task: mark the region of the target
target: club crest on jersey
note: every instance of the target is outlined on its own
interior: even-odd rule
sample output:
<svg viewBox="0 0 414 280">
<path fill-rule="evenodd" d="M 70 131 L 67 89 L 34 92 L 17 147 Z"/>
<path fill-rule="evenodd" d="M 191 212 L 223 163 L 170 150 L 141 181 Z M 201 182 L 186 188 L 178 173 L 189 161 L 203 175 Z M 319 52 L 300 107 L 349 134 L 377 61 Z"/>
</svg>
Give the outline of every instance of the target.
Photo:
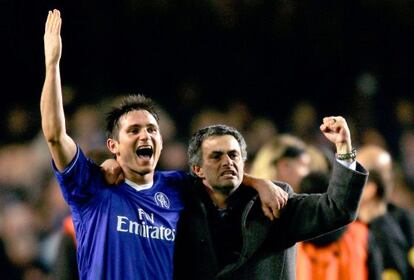
<svg viewBox="0 0 414 280">
<path fill-rule="evenodd" d="M 165 208 L 169 209 L 170 207 L 170 202 L 168 198 L 165 194 L 161 192 L 157 192 L 154 196 L 154 199 L 157 205 L 163 208 Z"/>
</svg>

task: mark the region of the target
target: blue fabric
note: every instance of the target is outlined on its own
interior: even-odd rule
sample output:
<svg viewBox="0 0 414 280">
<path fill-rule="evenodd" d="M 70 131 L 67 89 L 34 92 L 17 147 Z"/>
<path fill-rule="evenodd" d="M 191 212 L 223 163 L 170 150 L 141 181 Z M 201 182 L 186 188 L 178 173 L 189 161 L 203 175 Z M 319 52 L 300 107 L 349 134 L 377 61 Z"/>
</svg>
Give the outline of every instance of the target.
<svg viewBox="0 0 414 280">
<path fill-rule="evenodd" d="M 138 191 L 125 183 L 118 186 L 110 186 L 105 183 L 100 168 L 84 155 L 79 148 L 73 162 L 61 173 L 54 167 L 55 173 L 62 190 L 63 196 L 71 207 L 76 234 L 78 266 L 81 279 L 142 279 L 161 280 L 172 279 L 174 246 L 176 227 L 180 212 L 183 208 L 181 200 L 180 190 L 188 186 L 191 178 L 186 173 L 176 171 L 155 173 L 153 186 L 149 189 Z"/>
</svg>

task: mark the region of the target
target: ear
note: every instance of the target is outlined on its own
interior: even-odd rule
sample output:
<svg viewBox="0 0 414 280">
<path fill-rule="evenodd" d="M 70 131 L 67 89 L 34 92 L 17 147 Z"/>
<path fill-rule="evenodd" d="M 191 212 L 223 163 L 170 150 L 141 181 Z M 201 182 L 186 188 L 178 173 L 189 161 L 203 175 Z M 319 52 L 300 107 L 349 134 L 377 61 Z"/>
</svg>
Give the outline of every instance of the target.
<svg viewBox="0 0 414 280">
<path fill-rule="evenodd" d="M 375 198 L 377 193 L 377 186 L 374 182 L 370 181 L 368 181 L 365 186 L 364 189 L 363 194 L 363 198 L 366 200 L 371 200 Z"/>
<path fill-rule="evenodd" d="M 272 168 L 274 168 L 274 169 L 278 175 L 283 174 L 280 176 L 284 176 L 284 174 L 288 171 L 287 166 L 288 168 L 288 162 L 285 158 L 281 158 L 276 162 Z"/>
<path fill-rule="evenodd" d="M 193 173 L 197 175 L 199 178 L 204 179 L 204 174 L 202 168 L 199 166 L 196 165 L 192 167 L 192 169 Z"/>
<path fill-rule="evenodd" d="M 118 142 L 116 140 L 109 138 L 108 137 L 106 144 L 107 144 L 107 148 L 109 149 L 111 153 L 117 155 L 119 150 L 118 147 Z"/>
</svg>

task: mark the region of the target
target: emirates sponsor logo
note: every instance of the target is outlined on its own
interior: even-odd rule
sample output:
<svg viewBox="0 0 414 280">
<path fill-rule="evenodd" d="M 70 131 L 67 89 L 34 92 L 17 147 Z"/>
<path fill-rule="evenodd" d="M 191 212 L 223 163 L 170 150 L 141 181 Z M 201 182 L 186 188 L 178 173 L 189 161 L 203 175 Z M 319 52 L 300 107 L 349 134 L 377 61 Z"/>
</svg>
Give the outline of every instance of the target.
<svg viewBox="0 0 414 280">
<path fill-rule="evenodd" d="M 143 209 L 139 208 L 138 211 L 138 217 L 139 221 L 135 221 L 125 216 L 117 216 L 117 226 L 116 230 L 119 232 L 133 234 L 141 237 L 169 241 L 173 242 L 175 239 L 175 229 L 167 227 L 163 225 L 154 225 L 155 221 L 153 213 L 146 213 Z M 168 202 L 168 208 L 169 206 L 169 202 L 167 198 L 166 202 L 162 200 L 163 204 Z"/>
</svg>

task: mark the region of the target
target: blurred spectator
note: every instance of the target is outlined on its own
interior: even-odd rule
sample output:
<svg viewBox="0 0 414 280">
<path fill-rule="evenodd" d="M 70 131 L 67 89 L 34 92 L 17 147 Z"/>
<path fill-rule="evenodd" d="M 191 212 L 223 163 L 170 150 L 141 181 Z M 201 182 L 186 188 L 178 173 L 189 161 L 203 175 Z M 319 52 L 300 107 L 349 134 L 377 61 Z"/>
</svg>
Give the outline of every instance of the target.
<svg viewBox="0 0 414 280">
<path fill-rule="evenodd" d="M 234 100 L 236 101 L 229 102 L 229 104 L 225 114 L 226 114 L 227 124 L 235 128 L 240 131 L 245 131 L 249 126 L 253 120 L 252 114 L 247 104 L 246 103 L 239 100 Z"/>
<path fill-rule="evenodd" d="M 392 159 L 389 153 L 381 147 L 370 145 L 359 148 L 357 155 L 357 159 L 370 173 L 366 186 L 364 190 L 358 215 L 358 219 L 368 225 L 370 230 L 375 237 L 383 258 L 384 269 L 382 273 L 383 279 L 390 279 L 386 277 L 399 277 L 395 279 L 414 279 L 414 267 L 411 259 L 411 255 L 414 249 L 414 213 L 413 213 L 390 202 L 390 196 L 393 190 L 395 182 Z"/>
<path fill-rule="evenodd" d="M 315 146 L 307 144 L 306 151 L 308 153 L 310 157 L 310 161 L 309 168 L 310 173 L 328 173 L 331 169 L 331 163 L 333 159 L 333 156 L 331 156 L 332 152 L 330 154 L 326 154 L 326 153 Z"/>
<path fill-rule="evenodd" d="M 43 167 L 41 163 L 37 161 L 37 154 L 33 146 L 25 144 L 11 144 L 0 148 L 0 186 L 20 186 L 26 189 L 30 195 L 29 200 L 33 201 L 40 193 L 40 186 L 43 179 L 44 175 L 41 171 Z M 30 168 L 26 167 L 30 166 Z"/>
<path fill-rule="evenodd" d="M 20 198 L 9 196 L 9 199 L 3 202 L 1 209 L 1 226 L 0 237 L 4 246 L 2 249 L 5 251 L 0 253 L 4 258 L 0 273 L 8 279 L 13 280 L 46 279 L 49 272 L 47 267 L 39 258 L 39 251 L 34 211 L 29 204 Z"/>
<path fill-rule="evenodd" d="M 190 134 L 194 133 L 194 132 L 203 127 L 209 126 L 210 125 L 219 123 L 224 124 L 228 124 L 227 119 L 225 114 L 215 109 L 204 109 L 199 112 L 195 114 L 191 121 L 190 128 Z"/>
<path fill-rule="evenodd" d="M 160 157 L 159 163 L 157 168 L 164 170 L 188 170 L 187 157 L 187 151 L 186 144 L 178 141 L 171 141 L 163 144 L 163 151 Z"/>
<path fill-rule="evenodd" d="M 8 107 L 5 119 L 5 127 L 1 141 L 4 144 L 8 144 L 17 142 L 20 143 L 25 142 L 31 140 L 39 128 L 38 124 L 38 120 L 39 116 L 33 112 L 33 108 L 23 106 L 20 104 Z"/>
<path fill-rule="evenodd" d="M 363 280 L 370 279 L 375 280 L 380 279 L 382 268 L 382 258 L 374 239 L 369 232 L 368 227 L 360 222 L 356 221 L 340 229 L 311 240 L 299 243 L 298 245 L 296 269 L 297 273 L 297 280 L 323 280 L 327 279 L 332 280 Z M 322 193 L 326 191 L 329 181 L 328 173 L 326 169 L 325 172 L 313 172 L 306 176 L 302 181 L 300 185 L 300 191 L 304 193 Z"/>
<path fill-rule="evenodd" d="M 409 130 L 405 130 L 402 134 L 399 143 L 400 154 L 401 166 L 404 173 L 408 178 L 414 179 L 414 126 L 413 129 Z"/>
<path fill-rule="evenodd" d="M 249 166 L 259 149 L 270 139 L 278 134 L 278 129 L 274 123 L 269 119 L 262 117 L 256 117 L 258 118 L 253 118 L 247 129 L 245 133 L 246 137 L 245 137 L 247 144 L 248 154 L 250 155 L 246 163 L 248 166 L 245 168 L 249 168 Z"/>
<path fill-rule="evenodd" d="M 384 148 L 388 147 L 385 139 L 378 129 L 374 128 L 370 127 L 372 128 L 366 128 L 361 131 L 359 136 L 361 145 L 376 145 Z"/>
<path fill-rule="evenodd" d="M 72 218 L 73 217 L 69 216 L 64 220 L 61 232 L 61 238 L 59 244 L 55 261 L 52 267 L 52 274 L 55 279 L 64 280 L 79 280 L 78 265 L 77 265 L 75 232 Z"/>
<path fill-rule="evenodd" d="M 52 267 L 58 252 L 58 246 L 61 236 L 60 237 L 61 225 L 64 219 L 69 213 L 69 208 L 65 202 L 61 193 L 60 188 L 55 178 L 52 175 L 47 181 L 37 202 L 35 210 L 39 237 L 39 244 L 40 252 L 39 257 L 46 266 L 50 268 Z"/>
<path fill-rule="evenodd" d="M 270 139 L 258 152 L 252 164 L 250 171 L 252 175 L 263 178 L 267 178 L 273 180 L 278 180 L 286 182 L 292 187 L 295 192 L 299 192 L 299 185 L 301 180 L 309 173 L 311 160 L 310 156 L 307 152 L 307 145 L 301 140 L 294 136 L 286 134 L 281 134 Z"/>
<path fill-rule="evenodd" d="M 356 117 L 355 118 L 358 122 L 358 127 L 364 129 L 377 125 L 377 116 L 376 114 L 379 109 L 377 105 L 377 97 L 379 89 L 379 82 L 376 76 L 373 72 L 369 71 L 364 71 L 358 75 L 356 79 L 355 86 L 356 95 L 354 97 L 354 105 L 352 109 L 353 110 L 352 114 Z"/>
<path fill-rule="evenodd" d="M 71 117 L 68 123 L 69 129 L 74 138 L 80 146 L 84 147 L 84 150 L 87 151 L 95 149 L 101 147 L 105 144 L 106 138 L 101 128 L 103 126 L 102 121 L 104 118 L 101 113 L 102 109 L 97 106 L 87 105 L 82 105 L 77 109 Z"/>
<path fill-rule="evenodd" d="M 319 123 L 318 114 L 315 107 L 311 103 L 307 101 L 299 101 L 294 107 L 291 113 L 290 117 L 290 121 L 288 131 L 292 134 L 298 137 L 304 141 L 309 144 L 318 144 L 322 141 L 324 141 L 323 137 L 320 132 L 319 127 Z"/>
</svg>

